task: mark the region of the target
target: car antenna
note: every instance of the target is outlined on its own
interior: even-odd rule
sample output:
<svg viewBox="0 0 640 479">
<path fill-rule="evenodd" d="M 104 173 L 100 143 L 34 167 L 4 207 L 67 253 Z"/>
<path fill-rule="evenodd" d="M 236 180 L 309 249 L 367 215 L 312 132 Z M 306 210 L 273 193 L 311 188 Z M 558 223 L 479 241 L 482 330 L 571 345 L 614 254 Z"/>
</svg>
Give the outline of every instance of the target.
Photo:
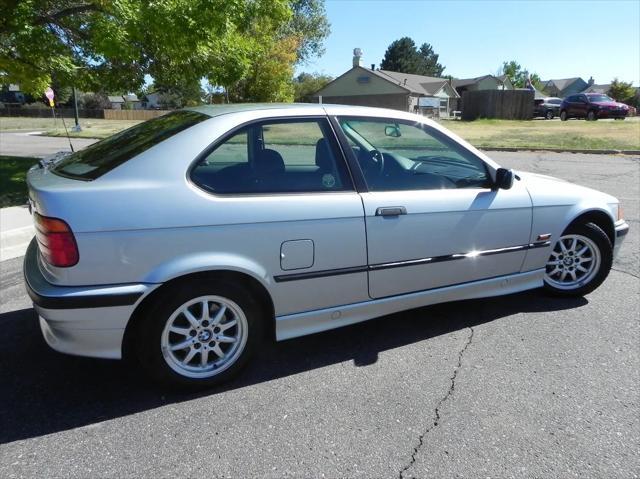
<svg viewBox="0 0 640 479">
<path fill-rule="evenodd" d="M 71 150 L 71 152 L 74 152 L 74 149 L 67 129 L 66 124 L 64 120 L 64 115 L 62 114 L 60 114 L 60 119 L 61 117 L 62 121 L 66 134 Z"/>
</svg>

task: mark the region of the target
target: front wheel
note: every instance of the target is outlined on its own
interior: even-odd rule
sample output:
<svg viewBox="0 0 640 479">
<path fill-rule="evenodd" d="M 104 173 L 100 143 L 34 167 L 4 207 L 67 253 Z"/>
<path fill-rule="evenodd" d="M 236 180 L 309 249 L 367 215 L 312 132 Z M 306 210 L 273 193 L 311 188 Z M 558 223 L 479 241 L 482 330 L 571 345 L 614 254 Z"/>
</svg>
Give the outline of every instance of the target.
<svg viewBox="0 0 640 479">
<path fill-rule="evenodd" d="M 545 118 L 548 120 L 552 120 L 554 118 L 554 114 L 552 110 L 548 110 L 546 113 Z"/>
<path fill-rule="evenodd" d="M 593 121 L 597 120 L 597 115 L 595 111 L 591 110 L 587 113 L 587 115 L 586 119 L 589 121 Z"/>
<path fill-rule="evenodd" d="M 563 110 L 562 112 L 561 110 L 560 117 L 561 121 L 567 121 L 568 119 L 568 115 L 566 111 L 567 110 Z"/>
<path fill-rule="evenodd" d="M 557 241 L 546 265 L 544 284 L 546 290 L 556 295 L 573 296 L 581 296 L 589 293 L 596 289 L 607 277 L 612 266 L 613 250 L 611 242 L 605 232 L 592 222 L 568 228 Z"/>
<path fill-rule="evenodd" d="M 167 386 L 183 388 L 204 388 L 216 385 L 230 379 L 238 373 L 247 362 L 261 340 L 263 320 L 260 309 L 247 291 L 239 285 L 204 280 L 187 282 L 169 290 L 159 298 L 146 316 L 139 322 L 136 340 L 141 366 L 153 379 Z"/>
</svg>

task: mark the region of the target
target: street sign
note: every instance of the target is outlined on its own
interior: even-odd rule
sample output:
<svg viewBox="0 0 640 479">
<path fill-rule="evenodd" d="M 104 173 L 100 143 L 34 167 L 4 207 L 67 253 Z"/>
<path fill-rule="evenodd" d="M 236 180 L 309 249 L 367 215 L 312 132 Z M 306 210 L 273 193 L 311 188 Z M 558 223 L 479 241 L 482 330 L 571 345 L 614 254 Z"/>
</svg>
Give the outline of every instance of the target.
<svg viewBox="0 0 640 479">
<path fill-rule="evenodd" d="M 50 106 L 53 107 L 54 105 L 54 92 L 49 86 L 45 91 L 45 95 L 49 101 Z"/>
</svg>

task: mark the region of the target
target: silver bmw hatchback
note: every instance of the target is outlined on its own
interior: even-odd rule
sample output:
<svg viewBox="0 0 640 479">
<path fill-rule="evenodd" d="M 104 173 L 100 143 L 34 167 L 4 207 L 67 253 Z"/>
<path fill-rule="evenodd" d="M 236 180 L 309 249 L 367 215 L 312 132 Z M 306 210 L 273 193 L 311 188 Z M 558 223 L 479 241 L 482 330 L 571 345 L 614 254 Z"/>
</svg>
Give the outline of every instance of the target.
<svg viewBox="0 0 640 479">
<path fill-rule="evenodd" d="M 428 119 L 397 111 L 348 106 L 268 104 L 209 106 L 174 112 L 136 126 L 75 153 L 43 161 L 27 173 L 30 201 L 37 233 L 26 254 L 24 268 L 27 289 L 38 313 L 44 338 L 52 348 L 65 353 L 104 358 L 135 357 L 151 378 L 174 387 L 207 387 L 234 377 L 269 334 L 282 340 L 339 327 L 402 310 L 453 300 L 503 295 L 541 287 L 556 295 L 585 295 L 606 279 L 614 256 L 629 228 L 617 198 L 553 178 L 505 169 L 455 135 Z"/>
</svg>

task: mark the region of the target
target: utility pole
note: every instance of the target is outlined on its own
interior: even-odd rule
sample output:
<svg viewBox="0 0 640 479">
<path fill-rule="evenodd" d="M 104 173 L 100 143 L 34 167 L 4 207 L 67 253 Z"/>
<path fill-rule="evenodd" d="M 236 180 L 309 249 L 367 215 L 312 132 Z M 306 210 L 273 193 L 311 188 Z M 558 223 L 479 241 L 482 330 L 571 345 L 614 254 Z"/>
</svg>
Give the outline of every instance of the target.
<svg viewBox="0 0 640 479">
<path fill-rule="evenodd" d="M 72 130 L 77 132 L 81 131 L 81 128 L 79 122 L 79 116 L 77 100 L 77 91 L 74 84 L 72 88 L 74 105 L 74 111 L 75 125 Z"/>
</svg>

